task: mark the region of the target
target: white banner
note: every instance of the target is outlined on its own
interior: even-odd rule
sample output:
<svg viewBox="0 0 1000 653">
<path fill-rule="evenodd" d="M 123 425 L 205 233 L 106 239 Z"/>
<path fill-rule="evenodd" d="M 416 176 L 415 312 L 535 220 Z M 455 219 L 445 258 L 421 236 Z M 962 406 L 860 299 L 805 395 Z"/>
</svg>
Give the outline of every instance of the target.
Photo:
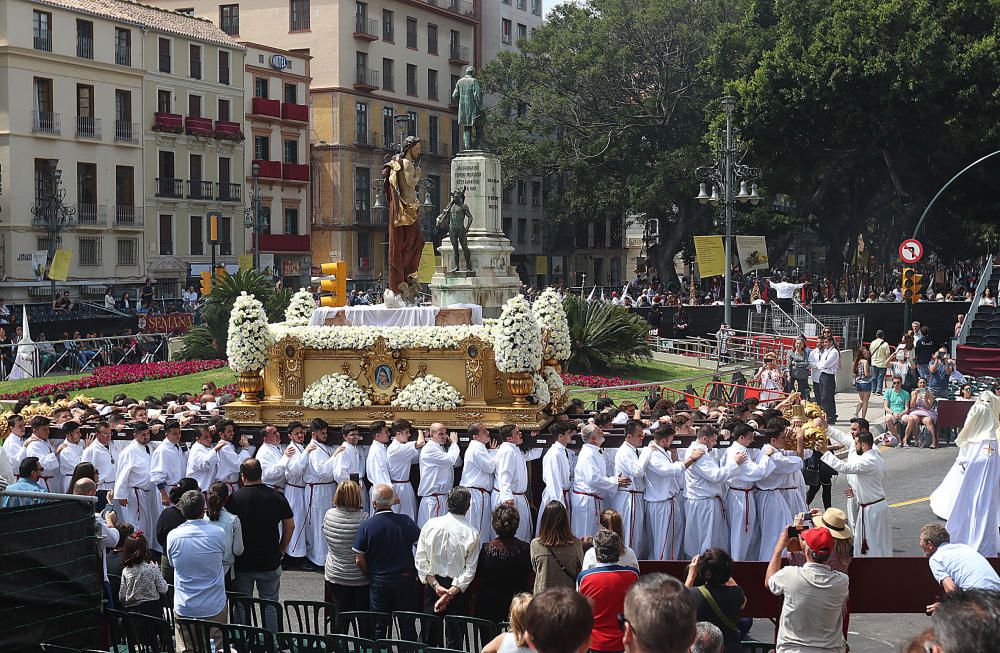
<svg viewBox="0 0 1000 653">
<path fill-rule="evenodd" d="M 38 250 L 31 253 L 31 261 L 33 276 L 36 281 L 42 281 L 45 277 L 45 271 L 47 263 L 47 250 Z"/>
<path fill-rule="evenodd" d="M 758 269 L 769 270 L 769 264 L 765 236 L 735 236 L 738 255 L 741 267 L 742 273 L 745 274 Z"/>
</svg>

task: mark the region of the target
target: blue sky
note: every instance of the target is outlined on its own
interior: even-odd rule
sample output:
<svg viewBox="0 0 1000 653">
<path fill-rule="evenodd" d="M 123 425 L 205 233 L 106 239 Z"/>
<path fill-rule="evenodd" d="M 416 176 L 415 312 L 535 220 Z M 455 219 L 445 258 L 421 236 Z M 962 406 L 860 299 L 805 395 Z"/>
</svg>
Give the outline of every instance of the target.
<svg viewBox="0 0 1000 653">
<path fill-rule="evenodd" d="M 565 0 L 543 0 L 543 14 L 547 14 L 550 9 L 557 4 Z"/>
</svg>

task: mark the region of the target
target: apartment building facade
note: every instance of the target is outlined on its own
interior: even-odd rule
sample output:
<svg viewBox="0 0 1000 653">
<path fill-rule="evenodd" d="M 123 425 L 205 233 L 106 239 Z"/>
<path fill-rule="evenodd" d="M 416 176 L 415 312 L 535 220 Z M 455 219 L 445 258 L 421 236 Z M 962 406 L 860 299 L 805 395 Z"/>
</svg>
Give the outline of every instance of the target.
<svg viewBox="0 0 1000 653">
<path fill-rule="evenodd" d="M 311 174 L 309 162 L 310 114 L 308 103 L 310 78 L 310 56 L 246 41 L 245 87 L 247 91 L 244 104 L 248 140 L 245 154 L 249 197 L 248 206 L 253 209 L 253 192 L 256 187 L 259 199 L 257 206 L 264 230 L 259 234 L 249 230 L 247 248 L 253 248 L 258 236 L 262 270 L 270 267 L 289 289 L 309 285 L 311 260 L 309 211 Z"/>
</svg>

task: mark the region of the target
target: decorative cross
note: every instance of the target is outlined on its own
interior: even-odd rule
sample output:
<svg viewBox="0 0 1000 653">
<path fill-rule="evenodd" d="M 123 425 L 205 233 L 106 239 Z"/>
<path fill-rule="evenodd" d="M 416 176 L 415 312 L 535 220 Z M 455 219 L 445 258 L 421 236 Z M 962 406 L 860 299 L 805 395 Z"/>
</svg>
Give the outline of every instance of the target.
<svg viewBox="0 0 1000 653">
<path fill-rule="evenodd" d="M 983 448 L 982 452 L 987 456 L 994 455 L 992 454 L 996 453 L 996 449 L 993 448 L 991 443 L 989 443 Z"/>
</svg>

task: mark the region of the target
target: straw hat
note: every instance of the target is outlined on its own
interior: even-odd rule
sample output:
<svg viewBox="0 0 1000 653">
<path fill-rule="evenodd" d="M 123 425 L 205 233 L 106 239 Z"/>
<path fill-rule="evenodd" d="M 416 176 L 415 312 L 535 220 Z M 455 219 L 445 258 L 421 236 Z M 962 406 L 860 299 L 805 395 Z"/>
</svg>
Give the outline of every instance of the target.
<svg viewBox="0 0 1000 653">
<path fill-rule="evenodd" d="M 853 537 L 853 533 L 851 529 L 847 524 L 846 514 L 843 510 L 836 508 L 828 508 L 822 515 L 813 517 L 813 522 L 814 526 L 827 528 L 835 539 L 847 539 Z"/>
</svg>

